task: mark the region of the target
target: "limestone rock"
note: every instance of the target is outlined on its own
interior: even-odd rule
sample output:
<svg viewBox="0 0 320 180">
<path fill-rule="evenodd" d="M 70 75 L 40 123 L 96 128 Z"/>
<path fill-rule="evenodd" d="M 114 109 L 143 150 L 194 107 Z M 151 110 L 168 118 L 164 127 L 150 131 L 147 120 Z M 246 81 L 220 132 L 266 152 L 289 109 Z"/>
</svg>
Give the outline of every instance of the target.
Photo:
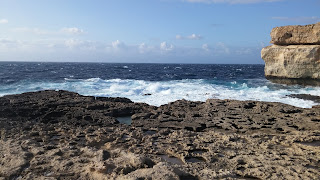
<svg viewBox="0 0 320 180">
<path fill-rule="evenodd" d="M 272 44 L 281 45 L 300 45 L 298 44 L 320 45 L 320 22 L 316 23 L 318 24 L 313 24 L 302 26 L 298 25 L 292 26 L 285 26 L 273 28 L 271 32 L 271 42 Z"/>
<path fill-rule="evenodd" d="M 0 179 L 86 179 L 91 180 L 116 179 L 189 179 L 193 180 L 204 179 L 320 179 L 320 107 L 304 109 L 284 104 L 271 102 L 245 101 L 210 99 L 205 102 L 193 102 L 185 100 L 181 100 L 157 107 L 150 106 L 146 104 L 134 103 L 127 99 L 121 98 L 96 98 L 65 91 L 41 91 L 0 97 Z M 127 125 L 115 122 L 115 116 L 120 115 L 132 115 L 132 125 Z M 310 99 L 316 99 L 320 97 L 305 95 L 296 95 L 297 98 Z M 43 122 L 47 118 L 51 119 L 47 122 Z"/>
<path fill-rule="evenodd" d="M 271 43 L 276 45 L 269 46 L 262 49 L 261 54 L 262 59 L 265 61 L 265 76 L 271 78 L 281 78 L 304 79 L 313 79 L 317 80 L 320 79 L 320 22 L 316 24 L 312 24 L 304 26 L 288 26 L 278 27 L 274 28 L 271 32 Z"/>
<path fill-rule="evenodd" d="M 197 179 L 193 177 L 180 171 L 179 169 L 170 167 L 170 165 L 162 162 L 160 163 L 159 163 L 152 168 L 146 168 L 137 170 L 130 173 L 124 176 L 117 178 L 120 180 L 127 180 L 146 179 L 150 179 L 169 180 L 177 180 L 185 178 L 195 179 Z"/>
<path fill-rule="evenodd" d="M 29 160 L 32 158 L 32 154 L 28 152 L 27 152 L 17 145 L 14 140 L 10 140 L 8 141 L 0 141 L 0 180 L 2 176 L 3 177 L 14 178 L 16 174 L 18 174 L 26 168 L 30 166 Z"/>
<path fill-rule="evenodd" d="M 305 78 L 320 79 L 320 45 L 294 45 L 286 46 L 272 45 L 262 49 L 261 54 L 262 59 L 265 61 L 265 76 L 268 77 L 295 78 Z"/>
</svg>

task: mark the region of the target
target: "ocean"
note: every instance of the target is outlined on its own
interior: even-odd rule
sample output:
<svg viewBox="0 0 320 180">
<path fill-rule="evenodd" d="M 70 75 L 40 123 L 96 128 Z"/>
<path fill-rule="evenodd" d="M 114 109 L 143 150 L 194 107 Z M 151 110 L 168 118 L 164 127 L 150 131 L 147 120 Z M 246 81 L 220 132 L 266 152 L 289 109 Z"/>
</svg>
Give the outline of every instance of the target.
<svg viewBox="0 0 320 180">
<path fill-rule="evenodd" d="M 130 99 L 135 102 L 142 102 L 157 106 L 181 99 L 196 101 L 204 101 L 210 98 L 223 99 L 252 100 L 274 102 L 279 102 L 305 108 L 309 108 L 317 104 L 311 101 L 288 97 L 287 95 L 294 94 L 303 94 L 320 95 L 320 87 L 293 85 L 288 85 L 272 83 L 264 77 L 264 65 L 216 64 L 135 64 L 125 63 L 121 64 L 115 63 L 60 63 L 18 62 L 0 62 L 0 96 L 44 90 L 66 90 L 76 92 L 82 95 L 109 97 L 125 97 Z"/>
</svg>

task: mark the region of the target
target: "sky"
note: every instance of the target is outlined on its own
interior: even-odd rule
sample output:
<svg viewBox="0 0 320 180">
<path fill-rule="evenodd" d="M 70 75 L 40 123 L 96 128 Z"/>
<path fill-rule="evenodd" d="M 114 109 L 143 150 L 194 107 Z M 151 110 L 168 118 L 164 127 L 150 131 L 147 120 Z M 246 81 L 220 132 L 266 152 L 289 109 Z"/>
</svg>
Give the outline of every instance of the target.
<svg viewBox="0 0 320 180">
<path fill-rule="evenodd" d="M 320 0 L 0 0 L 0 61 L 84 62 L 157 63 L 169 63 L 252 64 L 263 64 L 260 54 L 262 48 L 269 45 L 271 29 L 278 26 L 293 25 L 302 25 L 320 22 Z"/>
</svg>

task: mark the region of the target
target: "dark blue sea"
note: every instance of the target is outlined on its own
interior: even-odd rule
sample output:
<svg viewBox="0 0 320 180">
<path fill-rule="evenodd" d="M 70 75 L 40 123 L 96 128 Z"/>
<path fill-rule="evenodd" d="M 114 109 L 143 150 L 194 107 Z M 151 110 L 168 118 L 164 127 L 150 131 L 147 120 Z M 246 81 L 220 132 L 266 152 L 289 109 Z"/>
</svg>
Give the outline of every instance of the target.
<svg viewBox="0 0 320 180">
<path fill-rule="evenodd" d="M 305 94 L 320 95 L 320 87 L 313 87 L 294 85 L 286 85 L 276 84 L 269 81 L 264 77 L 264 65 L 242 65 L 238 64 L 234 65 L 212 64 L 128 64 L 106 63 L 65 63 L 11 62 L 0 62 L 0 96 L 50 89 L 53 90 L 66 90 L 75 92 L 85 95 L 112 97 L 126 97 L 135 102 L 143 102 L 157 106 L 180 99 L 184 99 L 196 101 L 204 101 L 210 98 L 226 99 L 249 100 L 267 101 L 272 102 L 280 102 L 301 107 L 310 107 L 316 103 L 289 97 L 286 95 L 295 94 Z"/>
</svg>

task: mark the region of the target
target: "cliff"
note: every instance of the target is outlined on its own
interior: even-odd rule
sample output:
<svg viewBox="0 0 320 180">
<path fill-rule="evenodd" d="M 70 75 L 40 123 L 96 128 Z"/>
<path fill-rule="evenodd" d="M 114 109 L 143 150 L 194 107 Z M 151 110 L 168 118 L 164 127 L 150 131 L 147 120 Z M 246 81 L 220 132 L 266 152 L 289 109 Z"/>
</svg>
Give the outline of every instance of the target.
<svg viewBox="0 0 320 180">
<path fill-rule="evenodd" d="M 302 26 L 290 26 L 278 27 L 274 28 L 271 32 L 271 41 L 274 45 L 269 46 L 262 49 L 261 54 L 262 59 L 265 61 L 265 76 L 268 78 L 275 78 L 312 79 L 320 79 L 320 23 L 310 25 Z"/>
</svg>

